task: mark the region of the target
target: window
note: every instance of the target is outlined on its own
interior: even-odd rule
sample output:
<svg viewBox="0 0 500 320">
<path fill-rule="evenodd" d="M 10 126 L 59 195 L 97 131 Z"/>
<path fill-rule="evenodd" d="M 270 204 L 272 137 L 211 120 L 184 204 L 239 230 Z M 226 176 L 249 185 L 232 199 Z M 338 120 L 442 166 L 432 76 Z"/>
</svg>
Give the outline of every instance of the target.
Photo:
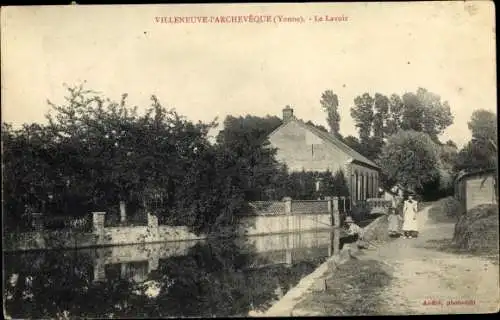
<svg viewBox="0 0 500 320">
<path fill-rule="evenodd" d="M 350 191 L 351 199 L 354 200 L 355 200 L 355 177 L 354 172 L 352 175 L 351 173 L 350 184 Z"/>
<path fill-rule="evenodd" d="M 370 176 L 368 173 L 366 176 L 365 194 L 365 198 L 368 199 L 370 196 Z"/>
<path fill-rule="evenodd" d="M 370 190 L 371 196 L 373 198 L 377 198 L 374 186 L 375 178 L 374 180 L 374 176 L 375 175 L 371 174 L 370 178 L 371 182 L 370 187 L 371 192 Z"/>
<path fill-rule="evenodd" d="M 359 176 L 357 170 L 355 173 L 355 194 L 354 196 L 356 201 L 359 200 Z"/>
<path fill-rule="evenodd" d="M 363 174 L 361 174 L 361 186 L 360 195 L 360 199 L 363 200 L 365 199 L 365 175 Z"/>
</svg>

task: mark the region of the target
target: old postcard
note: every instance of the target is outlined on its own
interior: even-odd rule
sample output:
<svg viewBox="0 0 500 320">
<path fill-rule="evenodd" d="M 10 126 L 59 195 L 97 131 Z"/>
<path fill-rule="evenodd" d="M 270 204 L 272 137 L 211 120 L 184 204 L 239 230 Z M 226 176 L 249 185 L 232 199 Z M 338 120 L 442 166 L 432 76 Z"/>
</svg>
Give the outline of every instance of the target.
<svg viewBox="0 0 500 320">
<path fill-rule="evenodd" d="M 487 1 L 439 1 L 430 2 L 230 4 L 13 6 L 1 7 L 3 295 L 4 317 L 17 319 L 328 316 L 494 313 L 499 311 L 498 159 L 495 30 L 494 3 Z"/>
</svg>

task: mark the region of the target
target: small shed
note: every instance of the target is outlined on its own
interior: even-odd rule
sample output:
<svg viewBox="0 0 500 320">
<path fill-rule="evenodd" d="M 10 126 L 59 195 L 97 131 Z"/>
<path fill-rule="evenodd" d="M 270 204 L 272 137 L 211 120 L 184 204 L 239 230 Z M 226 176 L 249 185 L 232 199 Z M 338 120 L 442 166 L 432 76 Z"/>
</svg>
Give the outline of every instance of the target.
<svg viewBox="0 0 500 320">
<path fill-rule="evenodd" d="M 461 202 L 463 208 L 467 211 L 474 207 L 484 204 L 497 204 L 497 184 L 496 169 L 488 169 L 486 170 L 481 170 L 470 172 L 461 172 L 457 177 L 455 181 L 455 198 Z"/>
</svg>

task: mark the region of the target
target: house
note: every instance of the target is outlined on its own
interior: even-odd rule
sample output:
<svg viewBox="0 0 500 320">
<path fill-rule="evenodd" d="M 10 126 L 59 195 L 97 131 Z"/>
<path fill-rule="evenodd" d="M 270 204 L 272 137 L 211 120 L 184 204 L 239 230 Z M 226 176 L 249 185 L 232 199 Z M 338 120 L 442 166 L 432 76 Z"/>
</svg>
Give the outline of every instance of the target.
<svg viewBox="0 0 500 320">
<path fill-rule="evenodd" d="M 497 193 L 498 191 L 497 186 L 496 169 L 489 169 L 487 170 L 481 170 L 470 172 L 461 172 L 457 177 L 455 181 L 455 198 L 461 202 L 463 208 L 467 211 L 476 206 L 483 204 L 497 204 Z"/>
<path fill-rule="evenodd" d="M 339 170 L 343 170 L 350 191 L 352 204 L 355 204 L 366 199 L 378 197 L 380 169 L 378 165 L 357 152 L 329 133 L 323 131 L 296 118 L 291 107 L 287 106 L 283 111 L 283 123 L 268 135 L 268 139 L 272 147 L 277 149 L 277 158 L 280 162 L 285 163 L 290 171 L 311 171 L 324 172 L 329 170 L 332 174 Z"/>
</svg>

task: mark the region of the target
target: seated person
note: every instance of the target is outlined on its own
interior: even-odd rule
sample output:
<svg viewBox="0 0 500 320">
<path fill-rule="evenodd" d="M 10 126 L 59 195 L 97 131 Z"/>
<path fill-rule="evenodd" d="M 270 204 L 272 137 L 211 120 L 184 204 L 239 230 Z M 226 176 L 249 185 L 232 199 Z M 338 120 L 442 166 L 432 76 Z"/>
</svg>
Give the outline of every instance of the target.
<svg viewBox="0 0 500 320">
<path fill-rule="evenodd" d="M 344 223 L 344 227 L 343 229 L 347 236 L 341 237 L 339 241 L 340 241 L 340 249 L 342 249 L 344 244 L 347 243 L 351 243 L 356 242 L 358 246 L 358 247 L 362 248 L 364 247 L 363 240 L 363 228 L 359 227 L 358 225 L 354 223 L 352 217 L 348 216 L 345 221 Z"/>
</svg>

